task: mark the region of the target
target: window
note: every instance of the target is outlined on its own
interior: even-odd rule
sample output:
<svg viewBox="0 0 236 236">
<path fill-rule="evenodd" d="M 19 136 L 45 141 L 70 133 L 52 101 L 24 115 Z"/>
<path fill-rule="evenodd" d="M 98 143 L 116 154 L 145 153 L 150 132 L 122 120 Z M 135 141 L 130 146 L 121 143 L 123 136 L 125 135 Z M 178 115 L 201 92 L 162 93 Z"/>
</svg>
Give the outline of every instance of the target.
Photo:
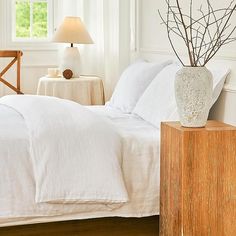
<svg viewBox="0 0 236 236">
<path fill-rule="evenodd" d="M 52 7 L 52 0 L 13 0 L 13 21 L 12 35 L 13 41 L 45 41 L 49 39 L 51 35 L 53 22 L 52 21 L 53 16 Z"/>
</svg>

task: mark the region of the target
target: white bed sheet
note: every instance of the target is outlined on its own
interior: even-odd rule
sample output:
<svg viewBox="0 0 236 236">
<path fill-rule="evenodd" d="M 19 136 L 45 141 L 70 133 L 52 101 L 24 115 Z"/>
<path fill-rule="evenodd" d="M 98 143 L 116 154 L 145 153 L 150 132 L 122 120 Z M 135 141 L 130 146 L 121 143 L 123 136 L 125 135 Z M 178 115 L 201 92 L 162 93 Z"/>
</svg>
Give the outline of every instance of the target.
<svg viewBox="0 0 236 236">
<path fill-rule="evenodd" d="M 154 127 L 143 120 L 133 115 L 125 114 L 106 106 L 93 106 L 88 108 L 94 112 L 111 120 L 116 125 L 117 129 L 122 137 L 123 143 L 123 161 L 122 166 L 124 178 L 130 201 L 119 208 L 107 210 L 107 209 L 88 207 L 81 205 L 81 209 L 77 206 L 78 212 L 68 213 L 67 208 L 67 204 L 63 205 L 64 213 L 57 216 L 43 216 L 42 212 L 37 216 L 23 216 L 0 218 L 0 226 L 14 225 L 34 223 L 59 221 L 63 220 L 82 219 L 119 216 L 122 217 L 141 217 L 155 215 L 159 214 L 159 209 L 160 163 L 159 146 L 160 134 L 159 130 Z M 4 136 L 18 135 L 18 141 L 22 141 L 23 145 L 27 145 L 28 136 L 25 129 L 21 129 L 24 127 L 23 118 L 18 115 L 14 115 L 14 120 L 7 119 L 8 112 L 12 113 L 6 108 L 0 107 L 0 127 L 1 133 L 4 132 Z M 18 175 L 22 178 L 22 172 Z M 34 188 L 31 186 L 27 186 L 27 188 Z M 17 199 L 21 201 L 25 199 Z"/>
</svg>

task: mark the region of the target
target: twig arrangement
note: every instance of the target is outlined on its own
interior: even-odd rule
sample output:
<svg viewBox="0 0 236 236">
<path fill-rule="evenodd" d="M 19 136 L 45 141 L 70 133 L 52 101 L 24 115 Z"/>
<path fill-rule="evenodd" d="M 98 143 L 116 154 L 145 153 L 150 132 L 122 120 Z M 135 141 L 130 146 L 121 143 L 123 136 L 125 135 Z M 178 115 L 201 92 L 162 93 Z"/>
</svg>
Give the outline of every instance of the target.
<svg viewBox="0 0 236 236">
<path fill-rule="evenodd" d="M 198 18 L 194 20 L 193 13 L 193 0 L 189 0 L 190 2 L 189 10 L 189 14 L 185 14 L 182 9 L 180 5 L 179 0 L 165 0 L 167 5 L 167 16 L 165 20 L 159 11 L 158 11 L 163 23 L 167 29 L 168 38 L 170 42 L 172 48 L 175 54 L 182 64 L 184 66 L 190 66 L 194 67 L 199 66 L 204 66 L 212 59 L 222 46 L 230 43 L 236 40 L 236 37 L 233 35 L 236 29 L 236 25 L 231 25 L 230 20 L 232 16 L 236 9 L 236 4 L 234 0 L 230 3 L 228 7 L 219 9 L 213 9 L 212 5 L 209 0 L 206 0 L 206 8 L 201 5 L 198 11 Z M 185 65 L 173 43 L 173 34 L 176 35 L 182 39 L 187 48 L 190 65 Z M 204 9 L 208 9 L 205 12 Z"/>
</svg>

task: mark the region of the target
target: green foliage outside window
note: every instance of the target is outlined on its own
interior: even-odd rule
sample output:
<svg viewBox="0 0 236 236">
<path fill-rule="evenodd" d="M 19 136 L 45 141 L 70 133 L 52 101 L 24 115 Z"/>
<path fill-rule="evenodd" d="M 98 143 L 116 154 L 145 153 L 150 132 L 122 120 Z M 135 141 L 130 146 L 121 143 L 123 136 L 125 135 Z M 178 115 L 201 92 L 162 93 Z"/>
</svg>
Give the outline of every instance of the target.
<svg viewBox="0 0 236 236">
<path fill-rule="evenodd" d="M 34 2 L 30 3 L 30 0 L 19 0 L 15 2 L 16 24 L 16 37 L 19 38 L 46 38 L 48 34 L 48 29 L 47 24 L 48 26 L 47 17 L 47 2 Z M 30 11 L 32 11 L 32 18 L 31 20 L 31 16 Z"/>
<path fill-rule="evenodd" d="M 33 4 L 33 37 L 41 38 L 43 37 L 47 37 L 47 3 L 39 2 Z"/>
<path fill-rule="evenodd" d="M 16 13 L 16 37 L 25 38 L 29 38 L 30 36 L 30 3 L 29 1 L 25 2 L 17 1 L 15 5 Z"/>
</svg>

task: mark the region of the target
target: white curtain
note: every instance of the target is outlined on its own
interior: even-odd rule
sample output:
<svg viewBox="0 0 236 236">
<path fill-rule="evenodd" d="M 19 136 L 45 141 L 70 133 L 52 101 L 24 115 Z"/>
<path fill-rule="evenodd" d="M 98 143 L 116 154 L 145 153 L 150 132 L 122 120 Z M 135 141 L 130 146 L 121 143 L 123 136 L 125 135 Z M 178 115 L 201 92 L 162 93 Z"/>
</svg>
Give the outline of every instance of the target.
<svg viewBox="0 0 236 236">
<path fill-rule="evenodd" d="M 103 78 L 105 89 L 105 96 L 107 101 L 112 94 L 114 88 L 119 78 L 119 76 L 124 67 L 129 63 L 129 43 L 129 37 L 120 36 L 120 31 L 125 31 L 122 29 L 126 28 L 127 34 L 129 34 L 129 10 L 125 9 L 127 13 L 124 20 L 121 7 L 129 6 L 129 0 L 64 0 L 63 15 L 76 15 L 81 17 L 85 24 L 94 41 L 94 45 L 79 45 L 82 64 L 82 74 L 87 75 L 96 75 Z M 125 51 L 121 52 L 123 48 Z"/>
<path fill-rule="evenodd" d="M 105 89 L 105 96 L 107 101 L 110 97 L 114 87 L 118 79 L 119 75 L 119 8 L 119 0 L 84 0 L 84 11 L 83 18 L 86 25 L 94 41 L 94 45 L 88 45 L 84 46 L 82 53 L 83 63 L 82 65 L 84 74 L 92 73 L 97 75 L 103 78 Z"/>
</svg>

